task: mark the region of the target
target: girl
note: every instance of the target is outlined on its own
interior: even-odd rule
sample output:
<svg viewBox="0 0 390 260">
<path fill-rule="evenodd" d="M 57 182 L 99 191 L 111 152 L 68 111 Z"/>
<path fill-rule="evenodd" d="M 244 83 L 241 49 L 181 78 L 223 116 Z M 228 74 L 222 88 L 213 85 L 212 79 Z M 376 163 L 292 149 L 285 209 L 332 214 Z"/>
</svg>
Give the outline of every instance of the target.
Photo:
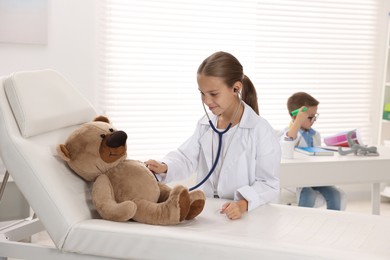
<svg viewBox="0 0 390 260">
<path fill-rule="evenodd" d="M 231 54 L 224 52 L 217 52 L 205 59 L 198 68 L 197 75 L 197 81 L 203 104 L 211 111 L 210 120 L 218 131 L 224 131 L 231 123 L 231 128 L 223 136 L 219 159 L 211 176 L 199 187 L 205 192 L 206 196 L 234 200 L 223 204 L 221 214 L 226 214 L 229 219 L 239 219 L 243 213 L 276 199 L 279 193 L 280 146 L 274 130 L 267 121 L 259 116 L 256 91 L 251 81 L 243 72 L 243 68 L 239 61 Z M 211 128 L 208 115 L 200 119 L 193 135 L 175 151 L 169 153 L 163 158 L 162 163 L 152 160 L 145 162 L 149 169 L 160 176 L 164 182 L 176 181 L 188 178 L 193 172 L 197 172 L 197 182 L 201 182 L 210 171 L 217 157 L 220 136 Z"/>
</svg>

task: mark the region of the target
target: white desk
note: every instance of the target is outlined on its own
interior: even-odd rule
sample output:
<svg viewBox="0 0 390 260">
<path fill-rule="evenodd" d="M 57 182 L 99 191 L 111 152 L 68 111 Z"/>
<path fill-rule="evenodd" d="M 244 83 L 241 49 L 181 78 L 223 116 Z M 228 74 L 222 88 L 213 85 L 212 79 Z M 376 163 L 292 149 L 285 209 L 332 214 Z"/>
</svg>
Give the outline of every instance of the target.
<svg viewBox="0 0 390 260">
<path fill-rule="evenodd" d="M 352 154 L 341 156 L 336 151 L 334 156 L 310 156 L 295 152 L 294 159 L 282 159 L 280 174 L 280 187 L 304 187 L 330 185 L 366 183 L 372 183 L 371 199 L 372 205 L 372 213 L 380 215 L 380 183 L 390 181 L 390 147 L 377 147 L 381 156 L 356 156 Z"/>
</svg>

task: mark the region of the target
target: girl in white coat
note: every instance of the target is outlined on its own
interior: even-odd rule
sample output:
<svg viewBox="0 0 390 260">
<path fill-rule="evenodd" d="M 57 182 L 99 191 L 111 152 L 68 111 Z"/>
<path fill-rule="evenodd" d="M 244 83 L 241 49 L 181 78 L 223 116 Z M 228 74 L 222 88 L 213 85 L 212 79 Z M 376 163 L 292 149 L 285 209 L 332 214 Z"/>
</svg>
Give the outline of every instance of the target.
<svg viewBox="0 0 390 260">
<path fill-rule="evenodd" d="M 223 131 L 232 122 L 232 126 L 223 136 L 220 158 L 212 175 L 200 188 L 204 191 L 207 197 L 214 197 L 234 200 L 222 205 L 221 213 L 226 214 L 229 219 L 238 219 L 245 212 L 277 199 L 279 191 L 280 146 L 275 132 L 268 122 L 258 115 L 258 110 L 256 90 L 248 77 L 244 75 L 242 66 L 238 60 L 230 54 L 225 52 L 217 52 L 205 59 L 200 66 L 197 73 L 197 80 L 203 103 L 207 106 L 212 113 L 210 119 L 219 131 Z M 160 176 L 164 182 L 168 182 L 182 180 L 190 177 L 192 173 L 197 172 L 197 182 L 201 182 L 209 172 L 216 158 L 219 137 L 209 125 L 208 119 L 205 115 L 198 123 L 193 135 L 175 151 L 169 153 L 162 159 L 162 163 L 152 160 L 145 162 L 149 169 Z"/>
</svg>

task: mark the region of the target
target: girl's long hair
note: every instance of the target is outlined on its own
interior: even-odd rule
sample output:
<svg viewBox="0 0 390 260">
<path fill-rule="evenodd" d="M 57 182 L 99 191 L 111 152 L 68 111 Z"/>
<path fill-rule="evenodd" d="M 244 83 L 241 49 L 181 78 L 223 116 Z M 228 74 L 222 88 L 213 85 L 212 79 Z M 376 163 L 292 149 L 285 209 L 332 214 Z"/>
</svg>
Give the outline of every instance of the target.
<svg viewBox="0 0 390 260">
<path fill-rule="evenodd" d="M 243 86 L 242 92 L 241 93 L 243 101 L 247 104 L 259 115 L 258 103 L 256 89 L 251 81 L 243 72 L 243 68 L 238 59 L 229 53 L 220 51 L 213 54 L 204 60 L 200 65 L 197 72 L 198 75 L 202 74 L 208 76 L 212 76 L 222 78 L 228 87 L 232 88 L 237 81 L 241 82 Z"/>
</svg>

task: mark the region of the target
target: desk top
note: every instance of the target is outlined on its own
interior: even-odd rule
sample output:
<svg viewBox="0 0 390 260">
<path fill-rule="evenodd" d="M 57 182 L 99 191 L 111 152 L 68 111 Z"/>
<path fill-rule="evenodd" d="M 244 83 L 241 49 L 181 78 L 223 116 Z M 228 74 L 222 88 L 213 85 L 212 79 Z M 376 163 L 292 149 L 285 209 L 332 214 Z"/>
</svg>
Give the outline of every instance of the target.
<svg viewBox="0 0 390 260">
<path fill-rule="evenodd" d="M 303 187 L 360 183 L 376 183 L 390 181 L 390 176 L 389 172 L 390 166 L 390 147 L 378 146 L 379 156 L 357 156 L 353 154 L 344 155 L 340 155 L 336 152 L 334 156 L 310 156 L 298 152 L 294 152 L 294 159 L 281 159 L 280 178 L 280 187 Z"/>
<path fill-rule="evenodd" d="M 329 162 L 338 162 L 361 161 L 375 161 L 390 160 L 390 147 L 382 146 L 378 146 L 379 156 L 362 156 L 351 154 L 344 155 L 340 155 L 335 151 L 333 156 L 312 156 L 301 153 L 294 151 L 294 158 L 290 159 L 282 159 L 280 164 L 299 164 L 303 163 L 324 162 L 322 163 Z M 345 150 L 349 148 L 343 148 Z"/>
</svg>

